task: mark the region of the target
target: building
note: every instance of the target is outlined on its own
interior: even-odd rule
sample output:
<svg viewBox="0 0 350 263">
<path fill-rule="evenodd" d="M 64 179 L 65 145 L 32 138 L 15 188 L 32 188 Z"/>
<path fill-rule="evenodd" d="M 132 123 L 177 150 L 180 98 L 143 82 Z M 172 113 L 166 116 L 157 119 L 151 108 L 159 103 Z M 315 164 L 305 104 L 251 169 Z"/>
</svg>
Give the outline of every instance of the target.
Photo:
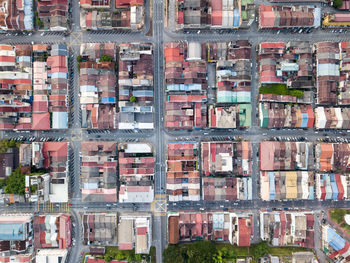
<svg viewBox="0 0 350 263">
<path fill-rule="evenodd" d="M 316 195 L 317 199 L 322 200 L 341 200 L 350 198 L 349 193 L 350 195 L 350 178 L 348 174 L 330 173 L 332 174 L 323 174 L 317 173 L 315 179 L 316 177 Z"/>
<path fill-rule="evenodd" d="M 287 127 L 294 128 L 308 128 L 313 127 L 314 115 L 312 108 L 312 104 L 314 95 L 314 85 L 313 52 L 312 45 L 310 42 L 295 41 L 287 43 L 279 42 L 266 42 L 260 43 L 258 47 L 259 77 L 259 115 L 260 127 L 265 128 L 283 128 Z"/>
<path fill-rule="evenodd" d="M 316 107 L 315 110 L 315 128 L 318 129 L 350 129 L 350 111 L 348 108 L 342 107 L 343 108 L 337 107 Z"/>
<path fill-rule="evenodd" d="M 343 13 L 337 12 L 335 13 L 324 13 L 322 23 L 322 27 L 327 28 L 334 28 L 345 27 L 350 26 L 350 17 L 348 13 Z"/>
<path fill-rule="evenodd" d="M 118 145 L 119 165 L 119 202 L 136 203 L 151 203 L 154 198 L 154 184 L 155 162 L 154 150 L 152 145 L 147 143 L 123 143 Z"/>
<path fill-rule="evenodd" d="M 196 201 L 200 200 L 200 174 L 198 166 L 199 146 L 197 142 L 189 141 L 184 141 L 182 142 L 169 142 L 167 150 L 168 154 L 167 165 L 166 169 L 167 173 L 166 185 L 168 198 L 169 201 Z"/>
<path fill-rule="evenodd" d="M 48 263 L 46 262 L 54 263 L 58 263 L 65 262 L 67 258 L 68 251 L 65 249 L 40 249 L 38 250 L 37 250 L 35 258 L 36 262 L 37 263 Z"/>
<path fill-rule="evenodd" d="M 291 211 L 276 211 L 272 212 L 266 211 L 268 212 L 260 212 L 260 230 L 261 240 L 269 242 L 273 246 L 286 246 L 295 245 L 312 249 L 314 246 L 314 215 L 312 211 L 307 212 Z"/>
<path fill-rule="evenodd" d="M 206 176 L 226 175 L 243 176 L 250 176 L 251 172 L 251 143 L 247 141 L 243 141 L 241 142 L 202 142 L 201 145 L 202 174 Z"/>
<path fill-rule="evenodd" d="M 1 88 L 7 90 L 6 94 L 2 94 L 2 102 L 0 109 L 1 114 L 0 119 L 0 130 L 12 130 L 16 129 L 21 130 L 25 129 L 27 130 L 32 128 L 32 109 L 30 101 L 32 94 L 32 68 L 31 64 L 32 52 L 32 47 L 29 45 L 18 45 L 14 46 L 8 45 L 0 45 L 0 82 Z M 4 3 L 8 1 L 3 1 Z"/>
<path fill-rule="evenodd" d="M 315 168 L 317 171 L 326 172 L 349 172 L 350 170 L 349 160 L 350 148 L 350 144 L 342 143 L 317 143 L 315 146 Z"/>
<path fill-rule="evenodd" d="M 117 202 L 117 144 L 113 142 L 87 141 L 81 144 L 81 178 L 82 200 L 89 202 Z"/>
<path fill-rule="evenodd" d="M 252 200 L 252 181 L 250 177 L 223 177 L 202 177 L 202 194 L 203 200 L 210 201 L 224 201 L 245 200 Z"/>
<path fill-rule="evenodd" d="M 68 50 L 66 45 L 62 44 L 56 44 L 51 46 L 38 44 L 39 45 L 33 45 L 33 106 L 32 130 L 38 130 L 61 129 L 68 129 Z"/>
<path fill-rule="evenodd" d="M 302 5 L 298 6 L 273 5 L 273 6 L 261 4 L 259 6 L 259 29 L 266 29 L 268 28 L 279 29 L 297 27 L 312 27 L 316 28 L 320 27 L 321 21 L 321 8 L 313 6 L 306 6 Z"/>
<path fill-rule="evenodd" d="M 118 46 L 119 50 L 118 57 L 119 61 L 118 74 L 118 87 L 119 91 L 118 102 L 118 117 L 119 121 L 118 126 L 119 129 L 154 129 L 154 111 L 153 100 L 154 96 L 153 81 L 153 48 L 152 44 L 146 43 L 133 43 L 129 44 L 121 44 Z"/>
<path fill-rule="evenodd" d="M 5 179 L 9 177 L 13 171 L 14 170 L 18 167 L 19 167 L 19 149 L 16 147 L 9 147 L 6 152 L 0 154 L 0 177 L 1 179 Z"/>
<path fill-rule="evenodd" d="M 0 256 L 0 262 L 6 263 L 4 262 L 23 263 L 32 263 L 35 257 L 34 254 L 29 253 L 27 254 L 22 254 L 8 255 L 8 253 L 1 253 Z"/>
<path fill-rule="evenodd" d="M 206 44 L 208 56 L 208 67 L 215 67 L 216 105 L 209 105 L 209 126 L 212 128 L 245 128 L 251 126 L 251 44 L 246 40 L 219 43 L 211 42 Z"/>
<path fill-rule="evenodd" d="M 260 193 L 261 199 L 265 201 L 284 200 L 292 200 L 290 199 L 298 200 L 302 199 L 307 200 L 314 200 L 315 185 L 314 178 L 314 173 L 306 171 L 268 171 L 270 172 L 264 171 L 260 173 Z"/>
<path fill-rule="evenodd" d="M 79 79 L 80 89 L 80 100 L 82 115 L 82 128 L 95 129 L 117 129 L 116 98 L 116 89 L 117 81 L 115 69 L 116 69 L 116 45 L 113 43 L 83 43 L 80 48 L 80 55 L 83 61 L 79 63 L 80 67 L 80 75 Z"/>
<path fill-rule="evenodd" d="M 298 104 L 293 104 L 293 105 L 281 103 L 271 102 L 263 102 L 259 104 L 259 120 L 261 128 L 313 128 L 315 120 L 315 117 L 312 105 Z"/>
<path fill-rule="evenodd" d="M 139 31 L 144 27 L 145 12 L 144 1 L 142 0 L 80 0 L 80 25 L 83 30 L 102 30 L 125 29 L 129 29 Z M 113 6 L 111 1 L 114 1 Z"/>
<path fill-rule="evenodd" d="M 37 0 L 36 5 L 38 14 L 37 18 L 38 17 L 43 24 L 43 26 L 38 28 L 40 29 L 54 31 L 67 31 L 68 29 L 67 21 L 68 17 L 68 0 L 59 1 L 55 0 Z"/>
<path fill-rule="evenodd" d="M 34 31 L 33 19 L 34 15 L 33 10 L 33 1 L 29 0 L 0 0 L 0 7 L 1 9 L 0 14 L 0 29 L 4 31 Z"/>
<path fill-rule="evenodd" d="M 45 195 L 48 191 L 48 197 L 50 202 L 55 203 L 68 203 L 68 185 L 69 181 L 68 174 L 68 150 L 69 142 L 32 142 L 32 165 L 39 169 L 44 169 L 48 174 L 41 175 L 43 182 L 43 192 L 37 194 L 39 195 L 43 195 L 45 199 Z M 27 180 L 27 187 L 29 187 L 29 183 Z"/>
<path fill-rule="evenodd" d="M 82 213 L 83 235 L 83 241 L 85 245 L 93 245 L 110 246 L 118 244 L 118 229 L 121 229 L 118 225 L 118 218 L 117 213 Z"/>
<path fill-rule="evenodd" d="M 81 8 L 91 9 L 92 8 L 104 8 L 109 9 L 111 6 L 111 1 L 109 0 L 80 0 L 80 4 Z"/>
<path fill-rule="evenodd" d="M 45 250 L 49 248 L 57 248 L 60 250 L 64 250 L 71 246 L 72 233 L 71 232 L 71 221 L 69 215 L 65 214 L 48 214 L 44 215 L 34 216 L 34 245 L 37 249 L 41 248 Z"/>
<path fill-rule="evenodd" d="M 331 261 L 343 263 L 350 261 L 350 246 L 348 242 L 341 236 L 329 225 L 325 225 L 321 226 L 322 239 L 321 243 L 324 253 L 328 256 Z"/>
<path fill-rule="evenodd" d="M 255 6 L 253 1 L 227 0 L 214 1 L 204 0 L 197 1 L 185 0 L 175 0 L 176 29 L 199 29 L 204 28 L 217 29 L 248 28 L 254 20 L 254 10 Z"/>
<path fill-rule="evenodd" d="M 292 255 L 292 263 L 315 263 L 318 261 L 315 258 L 314 253 L 312 252 L 293 252 Z"/>
<path fill-rule="evenodd" d="M 339 43 L 333 42 L 320 42 L 315 44 L 316 51 L 317 73 L 317 104 L 328 105 L 337 105 L 337 99 L 338 85 L 340 78 L 340 52 Z"/>
<path fill-rule="evenodd" d="M 152 218 L 150 214 L 125 214 L 120 214 L 118 228 L 118 248 L 121 250 L 130 250 L 134 248 L 136 254 L 148 254 L 152 243 Z"/>
<path fill-rule="evenodd" d="M 207 126 L 207 96 L 206 92 L 207 88 L 206 72 L 205 49 L 205 45 L 197 42 L 178 42 L 164 43 L 165 71 L 165 86 L 166 90 L 165 113 L 164 120 L 166 129 L 199 129 Z"/>
<path fill-rule="evenodd" d="M 252 182 L 250 177 L 251 173 L 251 144 L 247 141 L 240 142 L 201 142 L 201 159 L 203 199 L 215 201 L 224 200 L 252 200 Z"/>
<path fill-rule="evenodd" d="M 7 256 L 12 253 L 15 254 L 15 253 L 20 254 L 31 253 L 33 250 L 33 214 L 2 214 L 0 217 L 0 251 L 2 255 Z M 2 253 L 7 252 L 7 255 Z M 27 258 L 28 255 L 24 257 Z"/>
<path fill-rule="evenodd" d="M 259 163 L 261 171 L 286 170 L 314 170 L 314 155 L 313 144 L 310 142 L 300 142 L 278 141 L 261 141 L 259 148 Z"/>
<path fill-rule="evenodd" d="M 179 211 L 181 212 L 169 212 L 167 218 L 169 244 L 176 244 L 180 242 L 186 242 L 200 240 L 202 240 L 229 242 L 238 246 L 250 246 L 250 240 L 252 239 L 253 231 L 253 222 L 252 215 L 243 213 L 239 214 L 228 212 L 203 212 L 199 213 Z"/>
</svg>

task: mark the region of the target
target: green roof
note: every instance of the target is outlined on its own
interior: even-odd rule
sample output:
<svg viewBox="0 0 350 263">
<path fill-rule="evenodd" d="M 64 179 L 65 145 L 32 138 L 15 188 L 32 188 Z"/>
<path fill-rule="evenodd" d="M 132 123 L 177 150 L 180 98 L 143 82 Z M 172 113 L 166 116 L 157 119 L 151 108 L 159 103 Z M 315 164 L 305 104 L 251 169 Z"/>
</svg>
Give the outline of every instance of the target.
<svg viewBox="0 0 350 263">
<path fill-rule="evenodd" d="M 239 107 L 239 116 L 240 126 L 243 127 L 251 127 L 251 112 L 252 108 L 250 104 L 240 104 Z"/>
</svg>

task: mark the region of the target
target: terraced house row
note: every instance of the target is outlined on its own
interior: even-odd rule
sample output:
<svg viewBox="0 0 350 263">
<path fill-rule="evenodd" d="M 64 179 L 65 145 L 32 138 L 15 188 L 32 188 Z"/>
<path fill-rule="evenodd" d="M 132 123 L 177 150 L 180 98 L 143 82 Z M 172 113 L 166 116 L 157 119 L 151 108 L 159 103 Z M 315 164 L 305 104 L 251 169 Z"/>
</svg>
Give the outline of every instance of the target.
<svg viewBox="0 0 350 263">
<path fill-rule="evenodd" d="M 261 199 L 266 201 L 279 200 L 316 200 L 341 200 L 350 198 L 350 169 L 349 163 L 350 145 L 343 143 L 322 143 L 296 142 L 264 141 L 260 144 L 260 193 Z"/>
<path fill-rule="evenodd" d="M 249 141 L 237 142 L 202 142 L 202 143 L 186 141 L 177 141 L 175 142 L 169 142 L 167 150 L 168 155 L 167 164 L 167 192 L 169 201 L 197 201 L 201 199 L 210 201 L 235 200 L 252 200 L 251 163 L 251 145 Z M 200 190 L 202 187 L 202 194 Z"/>
<path fill-rule="evenodd" d="M 63 44 L 48 45 L 38 44 L 36 45 L 18 45 L 14 46 L 6 45 L 0 45 L 0 83 L 3 91 L 2 95 L 1 104 L 0 129 L 11 130 L 35 130 L 68 129 L 68 78 L 68 48 Z"/>
</svg>

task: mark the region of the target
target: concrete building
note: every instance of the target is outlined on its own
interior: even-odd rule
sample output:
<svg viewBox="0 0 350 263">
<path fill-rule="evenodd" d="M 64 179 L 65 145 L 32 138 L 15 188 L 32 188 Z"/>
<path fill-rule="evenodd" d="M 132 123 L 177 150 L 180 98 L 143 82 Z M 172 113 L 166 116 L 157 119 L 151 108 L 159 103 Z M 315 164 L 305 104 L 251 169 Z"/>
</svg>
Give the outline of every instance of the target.
<svg viewBox="0 0 350 263">
<path fill-rule="evenodd" d="M 117 213 L 82 213 L 83 235 L 83 240 L 85 245 L 93 245 L 110 246 L 118 244 L 118 218 Z"/>
<path fill-rule="evenodd" d="M 308 248 L 314 248 L 314 215 L 312 211 L 306 211 L 302 212 L 296 211 L 269 211 L 265 212 L 260 212 L 260 231 L 261 239 L 268 242 L 273 246 L 282 246 L 295 245 Z"/>
<path fill-rule="evenodd" d="M 81 151 L 82 155 L 81 160 L 81 188 L 83 201 L 94 202 L 117 202 L 117 144 L 113 142 L 87 141 L 81 144 Z"/>
<path fill-rule="evenodd" d="M 253 223 L 251 214 L 239 213 L 238 214 L 229 212 L 202 212 L 204 213 L 186 212 L 181 211 L 179 212 L 168 212 L 168 240 L 169 244 L 176 244 L 179 242 L 184 242 L 200 240 L 200 239 L 212 241 L 230 242 L 231 244 L 235 244 L 239 246 L 249 246 L 253 233 Z"/>
<path fill-rule="evenodd" d="M 119 159 L 119 202 L 136 203 L 151 203 L 154 198 L 154 173 L 155 163 L 154 150 L 152 145 L 147 143 L 122 143 L 118 145 Z"/>
<path fill-rule="evenodd" d="M 199 146 L 197 142 L 189 141 L 185 141 L 181 142 L 169 142 L 168 147 L 167 174 L 167 182 L 166 187 L 169 201 L 196 201 L 200 200 L 200 174 L 198 166 Z"/>
<path fill-rule="evenodd" d="M 135 254 L 148 254 L 152 243 L 152 218 L 150 214 L 129 214 L 125 213 L 120 215 L 119 219 L 118 230 L 118 248 L 121 250 L 130 250 L 135 248 Z"/>
</svg>

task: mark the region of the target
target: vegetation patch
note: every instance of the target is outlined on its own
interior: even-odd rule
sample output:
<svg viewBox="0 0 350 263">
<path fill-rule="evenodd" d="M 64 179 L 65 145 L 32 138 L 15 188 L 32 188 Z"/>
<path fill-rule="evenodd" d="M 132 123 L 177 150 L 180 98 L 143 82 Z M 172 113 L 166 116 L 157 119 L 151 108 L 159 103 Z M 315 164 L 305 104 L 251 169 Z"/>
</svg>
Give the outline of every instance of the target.
<svg viewBox="0 0 350 263">
<path fill-rule="evenodd" d="M 255 263 L 261 257 L 263 257 L 268 254 L 279 256 L 291 256 L 293 252 L 305 251 L 309 251 L 308 249 L 297 247 L 271 247 L 265 242 L 261 242 L 257 244 L 253 244 L 249 247 L 240 247 L 226 243 L 216 243 L 208 241 L 200 241 L 196 242 L 183 244 L 171 245 L 163 251 L 163 259 L 164 263 L 171 263 L 175 262 L 180 263 L 195 263 L 199 262 L 216 263 L 235 262 L 239 258 L 251 257 Z"/>
<path fill-rule="evenodd" d="M 130 250 L 119 250 L 117 246 L 107 246 L 109 247 L 105 247 L 105 254 L 103 257 L 106 262 L 110 262 L 112 260 L 126 260 L 129 262 L 142 262 L 147 261 L 145 262 L 150 262 L 150 260 L 151 256 L 147 254 L 135 254 L 135 250 L 134 249 Z"/>
<path fill-rule="evenodd" d="M 299 98 L 300 98 L 303 96 L 303 92 L 302 90 L 294 89 L 288 89 L 286 85 L 287 84 L 268 84 L 270 85 L 262 86 L 259 89 L 259 94 L 266 94 L 285 95 L 293 96 Z"/>
<path fill-rule="evenodd" d="M 344 231 L 345 232 L 349 235 L 350 235 L 350 225 L 348 225 L 345 221 L 344 217 L 346 214 L 350 214 L 350 209 L 344 209 L 337 208 L 330 210 L 330 213 L 329 213 L 332 220 L 338 224 Z"/>
</svg>

